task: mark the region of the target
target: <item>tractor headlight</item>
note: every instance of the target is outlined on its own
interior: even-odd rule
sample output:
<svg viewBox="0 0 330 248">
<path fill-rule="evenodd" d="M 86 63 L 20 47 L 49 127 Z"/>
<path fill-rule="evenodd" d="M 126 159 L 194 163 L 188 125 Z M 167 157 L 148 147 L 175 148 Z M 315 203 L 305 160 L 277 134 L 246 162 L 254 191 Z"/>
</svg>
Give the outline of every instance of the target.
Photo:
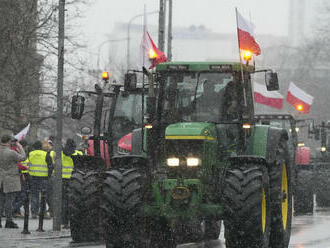
<svg viewBox="0 0 330 248">
<path fill-rule="evenodd" d="M 172 158 L 167 158 L 166 162 L 168 166 L 173 167 L 179 166 L 179 158 L 171 157 Z"/>
<path fill-rule="evenodd" d="M 199 158 L 195 157 L 187 157 L 186 160 L 187 166 L 191 167 L 195 167 L 200 165 L 201 164 L 201 160 Z"/>
<path fill-rule="evenodd" d="M 327 148 L 326 150 L 326 147 L 321 147 L 321 152 L 326 152 Z"/>
</svg>

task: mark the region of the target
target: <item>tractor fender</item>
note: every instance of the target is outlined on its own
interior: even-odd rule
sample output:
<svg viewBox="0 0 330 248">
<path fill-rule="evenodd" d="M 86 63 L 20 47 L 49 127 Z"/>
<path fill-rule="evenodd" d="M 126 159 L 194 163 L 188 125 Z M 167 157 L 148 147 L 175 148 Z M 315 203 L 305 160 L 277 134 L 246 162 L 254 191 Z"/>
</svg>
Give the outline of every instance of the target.
<svg viewBox="0 0 330 248">
<path fill-rule="evenodd" d="M 147 158 L 139 155 L 119 155 L 117 156 L 113 156 L 110 161 L 111 163 L 111 169 L 129 169 L 134 168 L 144 170 L 146 170 L 148 166 L 148 162 Z"/>
<path fill-rule="evenodd" d="M 288 141 L 288 135 L 286 130 L 281 128 L 273 127 L 266 125 L 255 125 L 252 131 L 248 144 L 247 151 L 244 157 L 249 157 L 256 158 L 254 157 L 264 158 L 266 163 L 270 163 L 274 161 L 276 157 L 276 148 L 279 142 L 282 137 Z"/>
<path fill-rule="evenodd" d="M 237 165 L 239 166 L 245 163 L 262 164 L 266 164 L 266 160 L 265 158 L 261 156 L 249 155 L 239 155 L 237 156 L 233 156 L 228 159 L 230 163 L 231 167 L 235 167 Z"/>
<path fill-rule="evenodd" d="M 131 154 L 136 155 L 142 155 L 143 150 L 142 147 L 142 128 L 139 128 L 132 131 L 131 151 Z"/>
<path fill-rule="evenodd" d="M 266 160 L 268 164 L 273 163 L 276 159 L 276 149 L 281 139 L 288 140 L 288 134 L 286 130 L 281 128 L 273 127 L 269 127 L 268 132 L 267 140 L 266 155 Z"/>
</svg>

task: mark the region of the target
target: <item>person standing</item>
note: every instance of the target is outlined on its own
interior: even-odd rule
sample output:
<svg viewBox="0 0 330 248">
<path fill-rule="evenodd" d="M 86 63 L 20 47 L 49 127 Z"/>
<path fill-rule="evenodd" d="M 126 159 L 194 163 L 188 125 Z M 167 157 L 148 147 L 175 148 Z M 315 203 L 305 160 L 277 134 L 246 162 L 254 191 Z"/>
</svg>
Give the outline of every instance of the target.
<svg viewBox="0 0 330 248">
<path fill-rule="evenodd" d="M 53 202 L 54 176 L 52 175 L 52 171 L 51 174 L 49 169 L 48 181 L 47 196 L 46 202 L 48 206 L 48 212 L 45 212 L 45 216 L 43 217 L 46 219 L 51 219 L 49 218 L 53 217 Z M 55 162 L 55 158 L 56 158 L 52 140 L 50 139 L 42 141 L 42 149 L 47 152 L 47 164 L 52 166 L 49 166 L 49 167 L 53 172 Z"/>
<path fill-rule="evenodd" d="M 69 138 L 67 140 L 61 155 L 62 161 L 62 224 L 65 226 L 62 228 L 68 228 L 68 200 L 69 202 L 68 195 L 68 185 L 74 168 L 74 164 L 71 156 L 82 155 L 84 154 L 80 151 L 76 150 L 76 145 L 74 141 L 74 140 Z"/>
<path fill-rule="evenodd" d="M 13 216 L 16 217 L 24 217 L 21 215 L 20 208 L 23 206 L 27 196 L 27 192 L 29 187 L 28 184 L 29 176 L 28 159 L 26 158 L 25 160 L 18 163 L 18 168 L 21 174 L 21 191 L 17 193 L 15 201 L 13 203 Z M 26 140 L 21 140 L 19 143 L 21 144 L 25 152 L 26 156 L 27 157 L 28 157 L 29 151 L 29 146 Z"/>
<path fill-rule="evenodd" d="M 39 212 L 39 194 L 41 193 L 42 197 L 47 201 L 48 180 L 48 176 L 51 175 L 52 169 L 52 164 L 47 163 L 47 161 L 52 160 L 47 152 L 42 149 L 42 145 L 41 141 L 36 141 L 32 146 L 32 150 L 29 154 L 28 158 L 30 166 L 29 171 L 31 182 L 31 206 L 32 218 L 36 219 Z"/>
<path fill-rule="evenodd" d="M 17 168 L 17 162 L 25 160 L 26 155 L 22 146 L 17 142 L 16 144 L 18 152 L 14 151 L 10 149 L 11 145 L 11 141 L 12 137 L 8 135 L 4 135 L 1 137 L 0 152 L 0 213 L 2 213 L 5 208 L 6 221 L 5 228 L 18 228 L 17 224 L 13 222 L 12 217 L 12 204 L 15 198 L 17 192 L 21 191 L 21 187 L 20 174 Z M 2 227 L 1 224 L 1 218 L 0 221 L 0 227 Z"/>
</svg>

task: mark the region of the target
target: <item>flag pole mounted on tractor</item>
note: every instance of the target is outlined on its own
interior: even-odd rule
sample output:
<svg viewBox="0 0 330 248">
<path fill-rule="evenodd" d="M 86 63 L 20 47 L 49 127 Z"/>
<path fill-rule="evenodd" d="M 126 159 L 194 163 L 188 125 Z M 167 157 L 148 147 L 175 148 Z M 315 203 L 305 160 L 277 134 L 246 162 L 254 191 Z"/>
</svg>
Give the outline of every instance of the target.
<svg viewBox="0 0 330 248">
<path fill-rule="evenodd" d="M 237 7 L 235 8 L 236 16 L 237 30 L 238 46 L 238 50 L 240 63 L 241 75 L 243 86 L 243 92 L 244 106 L 247 106 L 246 94 L 244 84 L 244 77 L 242 61 L 241 53 L 240 42 L 240 38 L 239 31 L 238 26 L 239 28 L 238 19 L 238 12 Z"/>
<path fill-rule="evenodd" d="M 243 56 L 245 61 L 246 61 L 246 65 L 247 67 L 249 62 L 252 58 L 252 54 L 255 54 L 257 56 L 261 54 L 261 50 L 258 44 L 255 39 L 254 30 L 254 26 L 252 22 L 247 20 L 239 13 L 237 8 L 235 8 L 236 14 L 237 29 L 238 45 L 239 54 L 241 71 L 242 82 L 244 85 L 244 77 L 242 60 L 242 56 Z M 244 93 L 244 103 L 245 107 L 247 105 L 245 91 L 245 87 L 243 87 Z"/>
<path fill-rule="evenodd" d="M 62 185 L 62 164 L 61 157 L 62 143 L 63 115 L 63 91 L 64 69 L 64 38 L 65 6 L 65 0 L 59 0 L 59 19 L 58 50 L 58 68 L 57 91 L 57 110 L 56 131 L 56 135 L 55 150 L 56 154 L 55 167 L 55 180 L 54 184 L 53 207 L 54 214 L 53 223 L 53 231 L 61 231 L 61 225 Z"/>
</svg>

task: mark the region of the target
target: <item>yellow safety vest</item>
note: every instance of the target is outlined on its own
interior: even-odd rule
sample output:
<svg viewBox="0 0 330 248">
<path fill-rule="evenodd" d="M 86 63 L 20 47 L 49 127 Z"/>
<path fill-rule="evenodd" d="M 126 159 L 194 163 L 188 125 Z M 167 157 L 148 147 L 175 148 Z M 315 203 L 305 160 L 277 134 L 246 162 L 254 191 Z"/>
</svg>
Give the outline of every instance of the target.
<svg viewBox="0 0 330 248">
<path fill-rule="evenodd" d="M 21 162 L 22 165 L 27 166 L 28 166 L 29 161 L 28 158 L 26 160 L 22 161 Z M 29 170 L 21 170 L 21 173 L 29 173 Z"/>
<path fill-rule="evenodd" d="M 53 151 L 50 151 L 50 155 L 52 159 L 54 165 L 55 163 L 55 151 L 51 150 Z"/>
<path fill-rule="evenodd" d="M 73 168 L 74 166 L 73 161 L 71 157 L 72 156 L 78 155 L 82 155 L 84 154 L 80 151 L 77 150 L 70 156 L 67 156 L 62 152 L 61 156 L 62 160 L 62 178 L 65 179 L 70 179 L 72 174 Z"/>
<path fill-rule="evenodd" d="M 29 153 L 29 155 L 28 159 L 30 163 L 29 173 L 31 176 L 42 177 L 48 177 L 48 167 L 46 161 L 47 152 L 42 150 L 34 150 Z"/>
</svg>

